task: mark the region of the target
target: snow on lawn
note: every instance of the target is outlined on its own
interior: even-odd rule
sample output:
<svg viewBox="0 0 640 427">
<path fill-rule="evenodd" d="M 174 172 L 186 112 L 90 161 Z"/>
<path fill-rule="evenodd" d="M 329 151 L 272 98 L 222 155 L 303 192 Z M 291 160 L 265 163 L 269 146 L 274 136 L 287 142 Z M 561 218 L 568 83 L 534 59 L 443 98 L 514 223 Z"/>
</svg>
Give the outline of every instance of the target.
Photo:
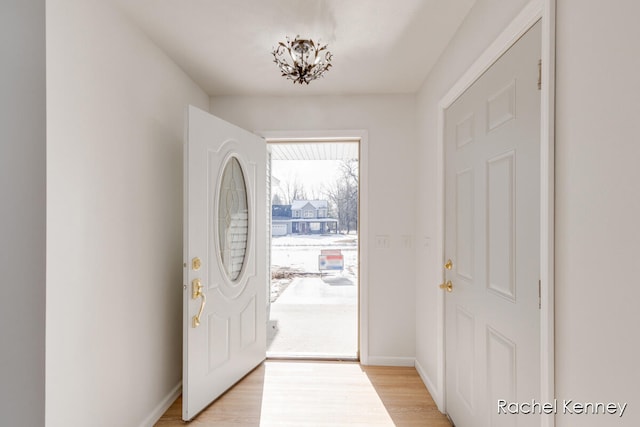
<svg viewBox="0 0 640 427">
<path fill-rule="evenodd" d="M 296 235 L 278 236 L 272 238 L 272 247 L 291 246 L 348 246 L 357 247 L 357 236 L 353 234 L 346 235 L 340 234 L 332 234 L 328 235 Z"/>
<path fill-rule="evenodd" d="M 319 273 L 318 266 L 318 257 L 322 249 L 340 249 L 344 257 L 344 275 L 357 276 L 357 236 L 352 234 L 348 235 L 338 234 L 331 234 L 329 235 L 293 235 L 272 237 L 272 251 L 271 255 L 272 271 L 276 271 L 282 269 L 291 269 L 306 273 Z"/>
</svg>

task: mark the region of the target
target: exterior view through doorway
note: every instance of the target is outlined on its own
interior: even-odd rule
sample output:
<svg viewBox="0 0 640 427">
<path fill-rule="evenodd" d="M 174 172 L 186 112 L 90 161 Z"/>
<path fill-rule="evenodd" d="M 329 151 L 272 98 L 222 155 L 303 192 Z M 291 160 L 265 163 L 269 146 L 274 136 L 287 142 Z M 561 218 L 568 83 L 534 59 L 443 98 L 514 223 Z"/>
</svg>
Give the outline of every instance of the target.
<svg viewBox="0 0 640 427">
<path fill-rule="evenodd" d="M 267 138 L 268 146 L 267 172 L 270 204 L 269 287 L 267 333 L 267 357 L 355 360 L 359 359 L 359 316 L 360 276 L 359 272 L 360 150 L 360 140 L 353 138 L 342 139 L 282 140 Z"/>
</svg>

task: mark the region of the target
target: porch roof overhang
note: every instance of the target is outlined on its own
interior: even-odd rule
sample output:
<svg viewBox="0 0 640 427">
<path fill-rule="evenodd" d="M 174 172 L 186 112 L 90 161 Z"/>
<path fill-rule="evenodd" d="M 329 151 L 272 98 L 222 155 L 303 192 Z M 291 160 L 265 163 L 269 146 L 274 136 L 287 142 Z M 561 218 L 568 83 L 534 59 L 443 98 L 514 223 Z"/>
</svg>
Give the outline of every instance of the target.
<svg viewBox="0 0 640 427">
<path fill-rule="evenodd" d="M 269 140 L 271 149 L 272 160 L 340 160 L 347 161 L 359 158 L 359 145 L 357 141 L 342 140 L 340 141 L 311 141 L 289 140 Z"/>
</svg>

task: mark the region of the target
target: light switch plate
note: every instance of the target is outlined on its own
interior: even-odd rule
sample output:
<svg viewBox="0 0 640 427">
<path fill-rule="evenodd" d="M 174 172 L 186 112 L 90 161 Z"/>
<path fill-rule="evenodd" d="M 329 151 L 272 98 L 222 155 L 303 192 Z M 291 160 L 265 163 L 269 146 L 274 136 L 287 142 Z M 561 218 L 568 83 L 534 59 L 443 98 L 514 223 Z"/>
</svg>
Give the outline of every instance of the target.
<svg viewBox="0 0 640 427">
<path fill-rule="evenodd" d="M 403 248 L 409 249 L 413 247 L 413 239 L 411 235 L 402 235 L 401 238 L 401 244 Z"/>
<path fill-rule="evenodd" d="M 380 249 L 385 248 L 389 248 L 390 246 L 390 240 L 389 235 L 376 235 L 375 240 L 375 244 L 376 248 Z"/>
</svg>

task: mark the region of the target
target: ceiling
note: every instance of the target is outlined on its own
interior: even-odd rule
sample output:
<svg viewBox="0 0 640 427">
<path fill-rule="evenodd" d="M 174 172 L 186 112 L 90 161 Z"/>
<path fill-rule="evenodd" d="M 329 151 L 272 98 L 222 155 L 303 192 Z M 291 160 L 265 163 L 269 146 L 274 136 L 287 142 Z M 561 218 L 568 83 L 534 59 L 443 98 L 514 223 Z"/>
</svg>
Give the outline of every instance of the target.
<svg viewBox="0 0 640 427">
<path fill-rule="evenodd" d="M 338 160 L 347 161 L 359 158 L 359 146 L 358 142 L 330 142 L 326 142 L 274 143 L 269 144 L 271 149 L 272 160 Z"/>
<path fill-rule="evenodd" d="M 432 67 L 476 0 L 111 0 L 199 85 L 210 95 L 284 95 L 413 93 L 418 90 Z M 327 43 L 333 55 L 332 67 L 323 78 L 306 85 L 295 85 L 281 76 L 271 54 L 278 42 L 297 35 Z"/>
</svg>

